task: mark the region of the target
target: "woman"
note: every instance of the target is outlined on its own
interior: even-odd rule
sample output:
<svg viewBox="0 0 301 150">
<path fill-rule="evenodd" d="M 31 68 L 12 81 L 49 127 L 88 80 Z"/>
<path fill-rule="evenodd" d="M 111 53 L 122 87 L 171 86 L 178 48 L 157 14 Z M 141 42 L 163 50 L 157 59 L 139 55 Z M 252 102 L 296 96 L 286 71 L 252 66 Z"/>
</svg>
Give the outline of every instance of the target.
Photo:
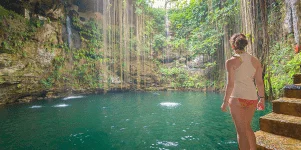
<svg viewBox="0 0 301 150">
<path fill-rule="evenodd" d="M 229 105 L 231 115 L 235 125 L 237 133 L 237 139 L 239 146 L 240 150 L 256 150 L 256 140 L 255 135 L 251 127 L 251 122 L 257 105 L 258 110 L 264 110 L 264 89 L 262 77 L 262 69 L 261 64 L 258 59 L 247 53 L 244 49 L 248 43 L 245 35 L 241 34 L 234 34 L 230 40 L 231 45 L 236 55 L 226 61 L 227 79 L 228 83 L 227 84 L 226 90 L 223 102 L 221 109 L 225 112 L 228 105 Z M 255 87 L 254 80 L 255 79 L 256 86 Z M 258 103 L 258 97 L 260 98 Z"/>
</svg>

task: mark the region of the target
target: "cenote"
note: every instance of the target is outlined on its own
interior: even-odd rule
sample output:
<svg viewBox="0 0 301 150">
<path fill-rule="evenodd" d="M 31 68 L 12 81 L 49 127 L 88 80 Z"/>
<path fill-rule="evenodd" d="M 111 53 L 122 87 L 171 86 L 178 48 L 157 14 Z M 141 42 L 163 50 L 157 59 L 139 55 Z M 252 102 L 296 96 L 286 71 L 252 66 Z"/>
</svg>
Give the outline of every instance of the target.
<svg viewBox="0 0 301 150">
<path fill-rule="evenodd" d="M 0 106 L 0 149 L 100 149 L 104 150 L 117 149 L 181 149 L 218 150 L 231 150 L 238 149 L 235 128 L 229 113 L 224 113 L 219 109 L 224 95 L 216 93 L 188 92 L 179 92 L 166 91 L 162 92 L 135 92 L 113 93 L 72 97 L 48 100 L 44 100 L 26 104 Z M 266 102 L 266 111 L 256 111 L 255 115 L 252 122 L 252 127 L 254 131 L 259 130 L 259 117 L 271 112 L 272 106 L 270 102 Z"/>
</svg>

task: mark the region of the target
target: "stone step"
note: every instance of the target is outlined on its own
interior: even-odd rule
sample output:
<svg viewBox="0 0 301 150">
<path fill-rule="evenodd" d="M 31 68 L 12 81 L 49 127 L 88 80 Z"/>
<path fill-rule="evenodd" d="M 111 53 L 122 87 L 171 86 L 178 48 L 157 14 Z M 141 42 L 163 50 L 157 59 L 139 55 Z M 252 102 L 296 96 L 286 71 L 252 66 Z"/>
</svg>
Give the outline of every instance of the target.
<svg viewBox="0 0 301 150">
<path fill-rule="evenodd" d="M 293 83 L 296 84 L 301 84 L 301 73 L 299 74 L 295 74 L 293 77 Z"/>
<path fill-rule="evenodd" d="M 301 84 L 295 84 L 291 85 L 286 85 L 284 88 L 284 97 L 291 98 L 296 98 L 301 99 Z"/>
<path fill-rule="evenodd" d="M 291 98 L 282 98 L 272 101 L 273 105 L 273 112 L 280 114 L 291 115 L 301 117 L 301 99 Z"/>
<path fill-rule="evenodd" d="M 293 138 L 301 140 L 301 117 L 292 116 L 288 115 L 273 113 L 271 113 L 264 116 L 260 117 L 259 123 L 260 121 L 260 130 L 274 134 L 284 136 Z"/>
<path fill-rule="evenodd" d="M 282 136 L 269 133 L 262 131 L 258 131 L 256 132 L 255 133 L 257 146 L 257 150 L 300 150 L 301 148 L 301 140 L 296 139 Z"/>
</svg>

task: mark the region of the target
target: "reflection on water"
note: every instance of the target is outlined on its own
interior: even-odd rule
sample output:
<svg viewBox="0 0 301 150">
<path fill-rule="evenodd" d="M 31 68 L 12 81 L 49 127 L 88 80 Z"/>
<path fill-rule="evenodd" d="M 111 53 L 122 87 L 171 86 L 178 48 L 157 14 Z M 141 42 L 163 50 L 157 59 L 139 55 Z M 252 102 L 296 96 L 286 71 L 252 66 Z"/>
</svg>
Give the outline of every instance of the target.
<svg viewBox="0 0 301 150">
<path fill-rule="evenodd" d="M 53 107 L 68 107 L 70 105 L 66 104 L 59 104 L 52 106 Z"/>
<path fill-rule="evenodd" d="M 170 102 L 163 102 L 159 104 L 162 106 L 169 107 L 176 107 L 182 104 L 178 103 Z"/>
<path fill-rule="evenodd" d="M 30 107 L 28 108 L 41 108 L 43 106 L 38 105 L 34 105 Z"/>
<path fill-rule="evenodd" d="M 63 98 L 63 100 L 75 99 L 79 98 L 83 98 L 83 96 L 71 96 Z"/>
</svg>

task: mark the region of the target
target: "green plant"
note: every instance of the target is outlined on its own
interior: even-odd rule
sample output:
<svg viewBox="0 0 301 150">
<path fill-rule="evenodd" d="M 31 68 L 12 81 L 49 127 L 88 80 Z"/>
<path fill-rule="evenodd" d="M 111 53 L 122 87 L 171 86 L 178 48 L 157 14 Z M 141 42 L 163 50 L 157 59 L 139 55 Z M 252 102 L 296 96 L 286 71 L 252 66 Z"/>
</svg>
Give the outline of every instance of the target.
<svg viewBox="0 0 301 150">
<path fill-rule="evenodd" d="M 0 84 L 3 84 L 5 81 L 1 75 L 0 78 Z"/>
<path fill-rule="evenodd" d="M 299 67 L 301 63 L 301 58 L 300 54 L 295 55 L 294 52 L 293 48 L 291 46 L 286 40 L 281 40 L 283 41 L 276 42 L 272 48 L 269 57 L 270 62 L 267 63 L 267 67 L 265 77 L 264 77 L 266 89 L 265 89 L 267 94 L 270 94 L 268 90 L 272 89 L 274 98 L 275 97 L 279 97 L 280 95 L 281 97 L 282 89 L 286 84 L 292 84 L 292 76 L 297 73 L 298 73 Z M 272 82 L 271 83 L 271 87 L 269 86 L 268 81 Z"/>
<path fill-rule="evenodd" d="M 162 75 L 163 82 L 171 83 L 171 85 L 175 88 L 203 88 L 204 86 L 203 77 L 199 75 L 189 75 L 187 70 L 186 70 L 182 68 L 175 67 L 171 68 L 161 68 L 160 71 Z"/>
<path fill-rule="evenodd" d="M 48 89 L 52 87 L 53 85 L 53 80 L 54 82 L 53 78 L 49 77 L 50 78 L 44 79 L 40 81 L 43 86 Z"/>
</svg>

